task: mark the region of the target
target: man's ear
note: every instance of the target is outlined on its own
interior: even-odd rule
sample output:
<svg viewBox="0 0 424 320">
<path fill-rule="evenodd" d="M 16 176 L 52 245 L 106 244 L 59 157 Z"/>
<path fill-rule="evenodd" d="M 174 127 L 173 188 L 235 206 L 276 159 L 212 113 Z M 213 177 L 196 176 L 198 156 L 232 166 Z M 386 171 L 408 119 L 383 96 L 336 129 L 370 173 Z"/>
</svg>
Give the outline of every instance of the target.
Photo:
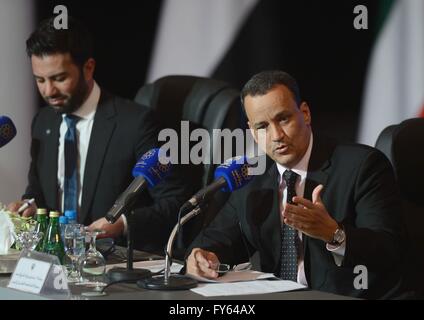
<svg viewBox="0 0 424 320">
<path fill-rule="evenodd" d="M 307 103 L 308 102 L 304 102 L 306 101 L 302 102 L 299 108 L 302 113 L 304 120 L 304 121 L 307 125 L 311 125 L 311 115 L 309 107 Z"/>
<path fill-rule="evenodd" d="M 95 66 L 96 66 L 96 62 L 93 58 L 89 58 L 85 63 L 83 68 L 84 76 L 85 80 L 88 81 L 92 80 L 94 76 Z"/>
</svg>

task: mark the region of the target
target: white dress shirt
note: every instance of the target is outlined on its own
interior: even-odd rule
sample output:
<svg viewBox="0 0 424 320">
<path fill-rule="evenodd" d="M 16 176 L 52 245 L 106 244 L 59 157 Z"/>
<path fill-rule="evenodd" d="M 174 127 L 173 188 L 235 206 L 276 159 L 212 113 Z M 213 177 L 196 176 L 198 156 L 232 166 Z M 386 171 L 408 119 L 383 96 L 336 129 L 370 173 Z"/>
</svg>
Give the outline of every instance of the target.
<svg viewBox="0 0 424 320">
<path fill-rule="evenodd" d="M 296 195 L 300 197 L 304 197 L 305 186 L 309 162 L 310 160 L 313 143 L 313 136 L 311 132 L 309 144 L 306 152 L 302 158 L 291 170 L 299 175 L 299 177 L 296 182 L 295 187 Z M 287 188 L 284 180 L 282 176 L 285 171 L 289 169 L 277 163 L 277 168 L 279 173 L 280 195 L 280 215 L 281 223 L 283 223 L 283 215 L 284 207 L 287 202 Z M 345 242 L 340 246 L 331 246 L 327 244 L 327 250 L 332 252 L 336 265 L 340 266 L 345 253 Z M 298 260 L 298 269 L 297 282 L 306 286 L 308 285 L 307 282 L 304 267 L 304 262 L 303 251 L 301 251 Z M 300 243 L 302 244 L 302 238 L 303 234 L 299 230 L 298 234 L 300 239 Z"/>
<path fill-rule="evenodd" d="M 93 88 L 88 97 L 79 109 L 72 114 L 81 118 L 76 125 L 77 136 L 78 154 L 77 172 L 78 186 L 78 200 L 77 209 L 79 213 L 81 208 L 83 180 L 86 161 L 92 128 L 94 122 L 94 118 L 100 98 L 101 90 L 95 81 Z M 65 115 L 64 113 L 60 128 L 58 155 L 58 170 L 57 174 L 58 184 L 58 197 L 61 210 L 63 213 L 64 205 L 64 182 L 65 168 L 64 143 L 65 135 L 68 129 L 65 119 Z"/>
</svg>

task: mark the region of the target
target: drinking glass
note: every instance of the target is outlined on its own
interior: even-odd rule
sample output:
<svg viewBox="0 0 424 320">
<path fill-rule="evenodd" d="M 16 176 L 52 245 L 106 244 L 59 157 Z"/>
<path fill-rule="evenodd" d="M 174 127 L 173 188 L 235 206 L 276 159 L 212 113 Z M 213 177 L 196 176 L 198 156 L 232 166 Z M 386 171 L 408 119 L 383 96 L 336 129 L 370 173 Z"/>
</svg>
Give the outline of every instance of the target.
<svg viewBox="0 0 424 320">
<path fill-rule="evenodd" d="M 103 233 L 103 231 L 99 230 L 90 231 L 86 230 L 86 234 L 90 237 L 90 244 L 89 248 L 85 254 L 81 256 L 79 263 L 79 267 L 81 279 L 81 285 L 84 285 L 85 287 L 92 288 L 94 291 L 101 292 L 103 288 L 107 285 L 105 277 L 106 266 L 106 262 L 104 258 L 100 252 L 96 248 L 96 238 L 98 235 Z"/>
<path fill-rule="evenodd" d="M 79 258 L 85 253 L 85 230 L 83 225 L 79 224 L 70 224 L 65 227 L 64 235 L 65 253 L 65 264 L 67 271 L 68 282 L 80 282 L 80 273 L 78 265 Z"/>
<path fill-rule="evenodd" d="M 17 247 L 23 250 L 33 251 L 36 247 L 39 242 L 43 237 L 43 232 L 38 232 L 34 230 L 30 230 L 32 231 L 25 231 L 21 232 L 18 234 L 16 239 L 17 243 Z"/>
</svg>

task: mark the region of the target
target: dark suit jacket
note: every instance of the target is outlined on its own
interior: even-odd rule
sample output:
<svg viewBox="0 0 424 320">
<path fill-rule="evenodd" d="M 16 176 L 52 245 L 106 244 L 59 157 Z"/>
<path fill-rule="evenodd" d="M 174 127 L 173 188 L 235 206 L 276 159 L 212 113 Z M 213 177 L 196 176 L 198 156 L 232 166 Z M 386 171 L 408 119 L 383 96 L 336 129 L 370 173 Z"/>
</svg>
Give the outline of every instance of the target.
<svg viewBox="0 0 424 320">
<path fill-rule="evenodd" d="M 310 288 L 346 295 L 372 298 L 389 297 L 398 283 L 398 265 L 400 258 L 400 201 L 391 166 L 388 160 L 381 152 L 369 147 L 357 145 L 338 145 L 331 143 L 324 143 L 315 137 L 309 164 L 304 197 L 311 200 L 313 189 L 320 184 L 324 185 L 322 198 L 327 210 L 336 220 L 344 225 L 347 238 L 345 256 L 341 268 L 335 264 L 332 253 L 326 249 L 326 244 L 322 241 L 303 235 L 305 274 Z M 222 262 L 232 264 L 242 263 L 257 250 L 259 253 L 262 271 L 279 274 L 281 245 L 280 216 L 278 200 L 278 171 L 274 162 L 264 175 L 255 177 L 247 186 L 233 193 L 229 200 L 211 224 L 200 234 L 191 247 L 201 247 L 216 253 Z M 353 270 L 356 265 L 365 265 L 368 270 L 368 290 L 356 290 L 353 285 L 355 276 Z"/>
<path fill-rule="evenodd" d="M 109 94 L 102 90 L 92 129 L 86 161 L 82 194 L 81 212 L 79 214 L 79 221 L 87 225 L 105 215 L 120 194 L 126 189 L 133 179 L 131 171 L 140 156 L 157 145 L 157 136 L 158 130 L 153 114 L 145 107 Z M 35 117 L 32 126 L 31 163 L 28 177 L 29 183 L 24 198 L 30 198 L 34 197 L 38 206 L 50 209 L 58 209 L 57 188 L 58 190 L 57 171 L 59 128 L 63 118 L 50 107 L 46 107 L 41 109 Z M 136 235 L 135 244 L 137 248 L 149 251 L 162 251 L 171 230 L 175 224 L 179 207 L 192 193 L 191 188 L 187 188 L 177 174 L 173 174 L 169 179 L 160 183 L 147 193 L 143 193 L 137 207 L 144 207 L 136 211 Z"/>
</svg>

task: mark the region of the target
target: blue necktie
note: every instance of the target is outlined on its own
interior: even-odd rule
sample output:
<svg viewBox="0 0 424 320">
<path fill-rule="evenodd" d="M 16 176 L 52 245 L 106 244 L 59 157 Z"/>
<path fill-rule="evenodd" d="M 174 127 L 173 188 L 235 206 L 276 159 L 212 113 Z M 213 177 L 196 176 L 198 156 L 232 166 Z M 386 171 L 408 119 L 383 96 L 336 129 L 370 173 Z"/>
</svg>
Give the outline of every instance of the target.
<svg viewBox="0 0 424 320">
<path fill-rule="evenodd" d="M 297 268 L 298 270 L 297 261 L 298 257 L 297 252 L 297 231 L 284 223 L 282 223 L 282 239 L 281 264 L 280 277 L 285 280 L 297 281 Z M 292 198 L 296 195 L 295 188 L 295 184 L 297 179 L 299 175 L 294 172 L 290 170 L 286 170 L 283 174 L 283 178 L 286 184 L 287 190 L 287 203 L 292 204 Z"/>
<path fill-rule="evenodd" d="M 80 118 L 72 115 L 66 115 L 64 119 L 65 119 L 68 129 L 65 135 L 64 151 L 65 159 L 65 166 L 64 189 L 64 211 L 71 210 L 77 211 L 78 195 L 77 163 L 78 159 L 78 148 L 77 141 L 76 124 Z"/>
</svg>

